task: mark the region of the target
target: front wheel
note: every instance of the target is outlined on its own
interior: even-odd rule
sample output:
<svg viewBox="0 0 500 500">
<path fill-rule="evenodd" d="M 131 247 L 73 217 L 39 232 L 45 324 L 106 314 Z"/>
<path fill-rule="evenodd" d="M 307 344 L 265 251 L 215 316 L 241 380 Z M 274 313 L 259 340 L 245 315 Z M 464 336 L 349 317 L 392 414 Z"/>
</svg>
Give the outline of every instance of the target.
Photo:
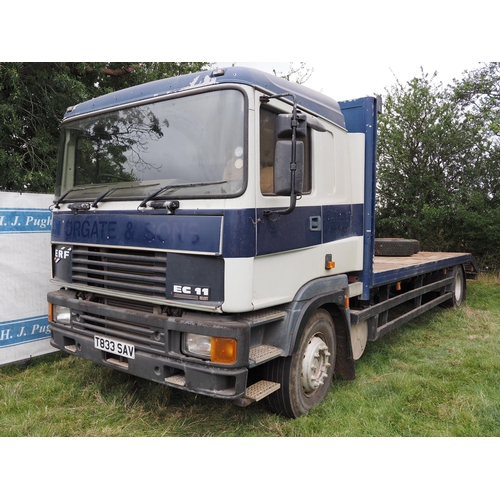
<svg viewBox="0 0 500 500">
<path fill-rule="evenodd" d="M 336 343 L 334 325 L 331 317 L 326 310 L 318 309 L 306 324 L 301 336 L 296 350 L 293 355 L 286 358 L 279 358 L 270 362 L 265 368 L 267 378 L 281 384 L 280 390 L 268 396 L 268 403 L 272 411 L 292 418 L 296 418 L 309 412 L 311 408 L 319 404 L 325 399 L 331 384 L 335 363 Z"/>
</svg>

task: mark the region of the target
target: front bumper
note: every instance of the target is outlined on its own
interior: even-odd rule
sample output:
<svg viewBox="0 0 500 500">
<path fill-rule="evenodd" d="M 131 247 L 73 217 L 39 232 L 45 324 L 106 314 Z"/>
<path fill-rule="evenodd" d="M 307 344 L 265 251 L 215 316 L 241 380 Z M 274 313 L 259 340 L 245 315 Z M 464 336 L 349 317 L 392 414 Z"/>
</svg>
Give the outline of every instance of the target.
<svg viewBox="0 0 500 500">
<path fill-rule="evenodd" d="M 51 345 L 61 350 L 109 367 L 146 379 L 192 392 L 225 399 L 238 399 L 245 394 L 248 370 L 250 328 L 248 324 L 230 317 L 218 314 L 186 312 L 182 317 L 151 313 L 79 299 L 74 291 L 60 290 L 48 294 L 49 303 L 71 308 L 70 325 L 51 322 Z M 223 365 L 185 355 L 181 349 L 182 335 L 185 332 L 236 339 L 238 348 L 236 362 L 230 365 Z M 126 358 L 94 348 L 94 335 L 103 336 L 134 345 L 135 349 L 135 359 Z"/>
</svg>

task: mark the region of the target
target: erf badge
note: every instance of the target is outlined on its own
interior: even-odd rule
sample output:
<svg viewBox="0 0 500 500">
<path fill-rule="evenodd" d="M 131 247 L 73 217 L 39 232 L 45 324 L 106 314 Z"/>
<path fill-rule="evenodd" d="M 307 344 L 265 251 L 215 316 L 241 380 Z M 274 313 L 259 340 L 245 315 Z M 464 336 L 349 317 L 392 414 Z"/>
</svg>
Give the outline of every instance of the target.
<svg viewBox="0 0 500 500">
<path fill-rule="evenodd" d="M 61 248 L 56 247 L 54 250 L 54 261 L 57 265 L 61 260 L 65 260 L 69 258 L 71 254 L 72 248 L 70 247 L 59 247 Z"/>
</svg>

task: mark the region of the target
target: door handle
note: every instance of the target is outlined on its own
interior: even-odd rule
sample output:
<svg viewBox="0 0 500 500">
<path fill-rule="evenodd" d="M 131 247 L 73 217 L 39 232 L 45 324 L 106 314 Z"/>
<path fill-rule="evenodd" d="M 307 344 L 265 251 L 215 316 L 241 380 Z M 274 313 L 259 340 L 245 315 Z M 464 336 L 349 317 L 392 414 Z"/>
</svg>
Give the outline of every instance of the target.
<svg viewBox="0 0 500 500">
<path fill-rule="evenodd" d="M 322 229 L 322 227 L 321 216 L 310 216 L 309 219 L 309 225 L 310 231 L 314 231 L 314 232 L 323 230 Z"/>
</svg>

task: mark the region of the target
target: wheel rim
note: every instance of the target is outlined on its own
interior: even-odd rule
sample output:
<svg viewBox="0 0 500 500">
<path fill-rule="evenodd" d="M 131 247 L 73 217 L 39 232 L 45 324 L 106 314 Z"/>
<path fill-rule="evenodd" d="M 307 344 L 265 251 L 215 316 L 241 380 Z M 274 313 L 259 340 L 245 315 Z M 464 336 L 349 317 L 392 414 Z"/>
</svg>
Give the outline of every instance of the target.
<svg viewBox="0 0 500 500">
<path fill-rule="evenodd" d="M 327 345 L 321 337 L 316 335 L 311 338 L 305 351 L 302 362 L 301 379 L 302 388 L 307 396 L 311 395 L 316 391 L 324 384 L 324 380 L 328 375 L 328 369 L 331 365 L 331 355 Z"/>
<path fill-rule="evenodd" d="M 457 272 L 455 279 L 455 285 L 454 289 L 455 303 L 460 304 L 462 300 L 463 289 L 463 285 L 462 276 L 461 272 Z"/>
</svg>

